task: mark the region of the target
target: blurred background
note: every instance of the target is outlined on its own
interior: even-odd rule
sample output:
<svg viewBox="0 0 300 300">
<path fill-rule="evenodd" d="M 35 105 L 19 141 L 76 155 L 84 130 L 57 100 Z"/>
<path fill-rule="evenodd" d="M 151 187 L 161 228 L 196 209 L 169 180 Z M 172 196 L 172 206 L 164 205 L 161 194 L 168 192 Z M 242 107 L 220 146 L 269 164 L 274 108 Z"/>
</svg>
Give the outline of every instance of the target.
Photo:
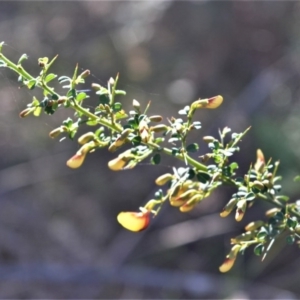
<svg viewBox="0 0 300 300">
<path fill-rule="evenodd" d="M 264 263 L 249 250 L 238 259 L 233 269 L 228 274 L 220 274 L 218 268 L 230 248 L 230 238 L 242 232 L 244 226 L 251 220 L 264 217 L 262 211 L 270 208 L 267 204 L 257 203 L 240 223 L 235 223 L 233 215 L 221 220 L 218 214 L 233 192 L 231 188 L 221 188 L 190 213 L 184 214 L 177 209 L 166 205 L 147 231 L 135 234 L 122 229 L 115 219 L 119 211 L 135 211 L 153 197 L 156 177 L 170 171 L 170 166 L 180 163 L 164 156 L 161 165 L 155 167 L 145 164 L 129 171 L 113 172 L 107 168 L 107 162 L 116 156 L 105 149 L 88 156 L 83 166 L 76 170 L 69 169 L 64 163 L 78 150 L 78 144 L 67 139 L 62 142 L 48 138 L 48 133 L 73 113 L 62 109 L 53 116 L 43 115 L 39 118 L 30 117 L 21 120 L 18 115 L 35 96 L 42 96 L 39 90 L 18 89 L 17 75 L 7 69 L 0 70 L 0 298 L 131 299 L 217 299 L 300 299 L 300 258 L 298 246 L 286 246 L 284 241 L 277 241 Z M 299 187 L 292 178 L 300 172 L 300 101 L 300 3 L 287 1 L 119 1 L 38 2 L 0 1 L 0 39 L 6 42 L 3 53 L 16 62 L 24 52 L 30 57 L 24 64 L 29 72 L 39 75 L 38 57 L 60 55 L 52 71 L 61 75 L 72 75 L 76 62 L 81 70 L 90 69 L 92 73 L 85 88 L 89 88 L 91 82 L 103 84 L 120 72 L 119 88 L 127 91 L 127 96 L 121 99 L 126 109 L 136 98 L 144 107 L 151 100 L 150 112 L 168 117 L 177 116 L 178 110 L 195 100 L 220 94 L 226 99 L 219 109 L 211 111 L 198 111 L 197 116 L 204 126 L 192 138 L 200 144 L 200 154 L 207 152 L 207 146 L 200 140 L 203 135 L 217 135 L 218 128 L 229 126 L 235 132 L 240 132 L 251 125 L 252 129 L 241 144 L 241 152 L 234 157 L 240 164 L 239 174 L 243 174 L 255 159 L 256 148 L 261 148 L 267 158 L 281 161 L 280 172 L 283 177 L 283 193 L 289 195 L 293 201 L 298 199 Z"/>
</svg>

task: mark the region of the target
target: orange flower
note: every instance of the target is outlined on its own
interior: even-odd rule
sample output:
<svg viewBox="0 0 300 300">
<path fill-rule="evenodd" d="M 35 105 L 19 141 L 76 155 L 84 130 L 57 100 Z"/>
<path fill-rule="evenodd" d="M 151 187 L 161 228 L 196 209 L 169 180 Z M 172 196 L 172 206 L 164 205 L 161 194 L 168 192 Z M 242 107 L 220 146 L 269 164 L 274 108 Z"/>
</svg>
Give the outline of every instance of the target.
<svg viewBox="0 0 300 300">
<path fill-rule="evenodd" d="M 148 227 L 150 220 L 150 211 L 146 211 L 142 212 L 122 212 L 118 214 L 117 219 L 120 224 L 126 229 L 134 232 L 138 232 L 144 230 Z"/>
</svg>

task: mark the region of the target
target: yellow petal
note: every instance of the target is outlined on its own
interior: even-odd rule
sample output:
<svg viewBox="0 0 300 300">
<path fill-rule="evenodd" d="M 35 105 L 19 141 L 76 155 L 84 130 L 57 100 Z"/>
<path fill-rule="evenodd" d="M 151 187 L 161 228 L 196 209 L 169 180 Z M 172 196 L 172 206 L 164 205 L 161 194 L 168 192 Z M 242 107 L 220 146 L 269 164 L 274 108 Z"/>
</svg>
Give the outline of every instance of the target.
<svg viewBox="0 0 300 300">
<path fill-rule="evenodd" d="M 148 211 L 146 212 L 121 212 L 117 217 L 118 222 L 125 228 L 131 231 L 136 232 L 142 231 L 148 227 L 150 220 L 150 212 Z"/>
<path fill-rule="evenodd" d="M 226 258 L 222 265 L 219 268 L 220 272 L 224 273 L 230 270 L 234 264 L 235 260 L 235 257 L 234 259 Z"/>
</svg>

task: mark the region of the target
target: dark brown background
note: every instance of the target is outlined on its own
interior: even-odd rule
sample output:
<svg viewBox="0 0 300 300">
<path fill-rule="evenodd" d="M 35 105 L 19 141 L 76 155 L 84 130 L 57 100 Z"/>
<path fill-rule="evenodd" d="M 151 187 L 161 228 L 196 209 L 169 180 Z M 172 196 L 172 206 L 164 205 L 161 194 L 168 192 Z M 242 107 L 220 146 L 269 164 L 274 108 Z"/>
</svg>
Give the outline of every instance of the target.
<svg viewBox="0 0 300 300">
<path fill-rule="evenodd" d="M 261 203 L 256 204 L 241 223 L 235 223 L 232 215 L 225 219 L 220 219 L 218 213 L 234 191 L 223 187 L 189 214 L 181 214 L 177 209 L 166 206 L 147 231 L 137 235 L 123 230 L 116 221 L 116 215 L 123 210 L 136 210 L 154 195 L 155 189 L 154 181 L 157 176 L 168 171 L 174 160 L 165 157 L 159 167 L 144 165 L 130 171 L 115 173 L 107 169 L 107 161 L 115 156 L 104 150 L 89 155 L 83 167 L 77 170 L 69 170 L 64 162 L 78 150 L 77 142 L 51 140 L 47 134 L 71 113 L 63 110 L 52 116 L 43 115 L 38 119 L 32 117 L 20 120 L 18 114 L 34 96 L 41 96 L 40 91 L 18 90 L 17 76 L 8 70 L 0 69 L 0 298 L 59 298 L 176 299 L 180 298 L 273 299 L 298 299 L 300 294 L 299 277 L 300 261 L 297 246 L 286 246 L 284 241 L 277 242 L 264 263 L 249 250 L 239 259 L 230 274 L 219 274 L 218 269 L 230 247 L 229 238 L 240 233 L 249 220 L 263 217 L 262 209 L 268 209 L 268 205 Z M 235 156 L 241 166 L 238 173 L 242 174 L 255 159 L 255 151 L 259 146 L 267 156 L 281 161 L 280 173 L 284 176 L 284 193 L 297 200 L 299 188 L 291 179 L 299 173 L 300 143 L 299 93 L 300 79 L 300 7 L 299 2 L 193 1 L 121 1 L 1 2 L 0 3 L 0 39 L 8 43 L 3 52 L 15 61 L 25 52 L 30 58 L 24 65 L 32 74 L 38 74 L 37 58 L 60 54 L 53 70 L 61 75 L 71 75 L 77 61 L 82 69 L 91 69 L 93 76 L 90 81 L 103 83 L 120 71 L 120 87 L 128 92 L 122 103 L 128 108 L 133 98 L 139 100 L 143 106 L 152 101 L 151 113 L 177 117 L 178 109 L 194 100 L 219 94 L 224 96 L 225 102 L 217 111 L 199 111 L 198 116 L 203 124 L 203 130 L 192 138 L 201 144 L 200 152 L 205 154 L 206 146 L 201 142 L 200 135 L 217 134 L 217 128 L 228 126 L 238 133 L 252 124 L 252 129 L 241 145 L 241 152 Z"/>
</svg>

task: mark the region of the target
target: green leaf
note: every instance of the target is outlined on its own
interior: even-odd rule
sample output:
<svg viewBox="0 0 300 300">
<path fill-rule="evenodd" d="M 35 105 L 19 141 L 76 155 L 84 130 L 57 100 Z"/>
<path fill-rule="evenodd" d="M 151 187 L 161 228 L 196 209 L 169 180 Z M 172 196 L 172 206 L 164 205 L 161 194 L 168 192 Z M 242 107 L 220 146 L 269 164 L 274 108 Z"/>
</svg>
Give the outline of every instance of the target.
<svg viewBox="0 0 300 300">
<path fill-rule="evenodd" d="M 254 250 L 254 254 L 258 256 L 259 256 L 264 252 L 264 248 L 265 248 L 263 244 L 259 244 L 255 246 Z"/>
<path fill-rule="evenodd" d="M 174 147 L 172 149 L 172 155 L 175 156 L 180 152 L 178 148 Z"/>
<path fill-rule="evenodd" d="M 89 126 L 94 126 L 98 125 L 98 121 L 96 120 L 89 120 L 85 123 Z"/>
<path fill-rule="evenodd" d="M 296 175 L 298 176 L 294 177 L 293 181 L 295 182 L 299 182 L 300 180 L 300 175 Z"/>
<path fill-rule="evenodd" d="M 288 218 L 287 221 L 287 226 L 292 229 L 294 229 L 297 225 L 298 224 L 297 219 L 296 217 L 290 217 L 292 218 Z"/>
<path fill-rule="evenodd" d="M 71 80 L 71 78 L 66 76 L 62 76 L 58 78 L 59 83 L 62 83 L 68 81 L 70 82 Z"/>
<path fill-rule="evenodd" d="M 137 146 L 141 144 L 141 137 L 140 136 L 136 136 L 131 140 L 134 146 Z"/>
<path fill-rule="evenodd" d="M 68 99 L 69 98 L 76 99 L 76 96 L 77 94 L 75 89 L 70 89 L 67 94 Z"/>
<path fill-rule="evenodd" d="M 275 220 L 279 221 L 283 221 L 284 219 L 284 214 L 280 211 L 281 212 L 277 212 L 273 217 Z"/>
<path fill-rule="evenodd" d="M 280 195 L 276 196 L 276 198 L 277 200 L 281 200 L 286 202 L 289 201 L 289 197 L 285 195 Z"/>
<path fill-rule="evenodd" d="M 286 237 L 286 240 L 287 244 L 292 245 L 295 241 L 295 237 L 292 235 L 290 235 Z"/>
<path fill-rule="evenodd" d="M 245 198 L 247 201 L 251 201 L 255 199 L 255 194 L 251 192 L 249 193 L 245 196 Z"/>
<path fill-rule="evenodd" d="M 126 91 L 120 90 L 116 90 L 115 93 L 117 95 L 126 95 Z"/>
<path fill-rule="evenodd" d="M 34 110 L 33 115 L 37 117 L 41 114 L 42 108 L 43 107 L 38 107 Z"/>
<path fill-rule="evenodd" d="M 205 183 L 210 180 L 211 176 L 207 173 L 203 172 L 198 172 L 196 175 L 197 178 L 199 182 L 204 183 Z"/>
<path fill-rule="evenodd" d="M 52 73 L 51 73 L 47 75 L 45 79 L 46 84 L 47 83 L 51 81 L 52 80 L 57 77 L 57 75 Z"/>
<path fill-rule="evenodd" d="M 99 100 L 100 104 L 106 105 L 104 104 L 109 104 L 109 97 L 108 99 L 107 95 L 103 95 L 105 94 L 99 96 Z"/>
<path fill-rule="evenodd" d="M 196 174 L 194 170 L 193 169 L 189 169 L 188 174 L 189 172 L 189 176 L 188 179 L 193 179 L 194 178 Z"/>
<path fill-rule="evenodd" d="M 114 112 L 118 112 L 118 111 L 122 110 L 122 104 L 118 102 L 117 102 L 113 104 L 113 108 Z"/>
<path fill-rule="evenodd" d="M 22 55 L 19 59 L 17 64 L 19 65 L 20 64 L 25 60 L 28 59 L 27 53 L 26 55 L 25 53 L 23 54 Z"/>
<path fill-rule="evenodd" d="M 197 130 L 201 129 L 202 125 L 201 127 L 201 122 L 197 121 L 196 121 L 192 123 L 194 129 L 195 128 Z"/>
<path fill-rule="evenodd" d="M 236 162 L 232 162 L 229 166 L 232 172 L 234 172 L 235 169 L 238 169 L 239 166 L 238 165 Z"/>
<path fill-rule="evenodd" d="M 158 165 L 160 163 L 161 159 L 161 155 L 159 154 L 155 154 L 151 159 L 151 163 L 154 165 Z"/>
<path fill-rule="evenodd" d="M 36 84 L 36 80 L 34 79 L 30 80 L 29 80 L 26 85 L 27 85 L 28 89 L 32 90 L 33 89 L 34 89 Z"/>
<path fill-rule="evenodd" d="M 86 93 L 82 92 L 81 92 L 77 95 L 76 99 L 79 103 L 80 102 L 87 98 L 88 97 Z"/>
<path fill-rule="evenodd" d="M 0 67 L 5 67 L 8 65 L 2 60 L 0 60 Z"/>
<path fill-rule="evenodd" d="M 198 144 L 196 143 L 195 143 L 188 145 L 186 148 L 187 152 L 197 152 L 199 148 Z"/>
<path fill-rule="evenodd" d="M 264 227 L 263 226 L 257 234 L 257 238 L 260 239 L 266 239 L 264 238 L 268 236 L 268 232 L 266 228 Z"/>
<path fill-rule="evenodd" d="M 155 191 L 154 198 L 156 200 L 161 200 L 163 196 L 162 190 L 161 189 L 159 190 L 156 192 Z"/>
</svg>

